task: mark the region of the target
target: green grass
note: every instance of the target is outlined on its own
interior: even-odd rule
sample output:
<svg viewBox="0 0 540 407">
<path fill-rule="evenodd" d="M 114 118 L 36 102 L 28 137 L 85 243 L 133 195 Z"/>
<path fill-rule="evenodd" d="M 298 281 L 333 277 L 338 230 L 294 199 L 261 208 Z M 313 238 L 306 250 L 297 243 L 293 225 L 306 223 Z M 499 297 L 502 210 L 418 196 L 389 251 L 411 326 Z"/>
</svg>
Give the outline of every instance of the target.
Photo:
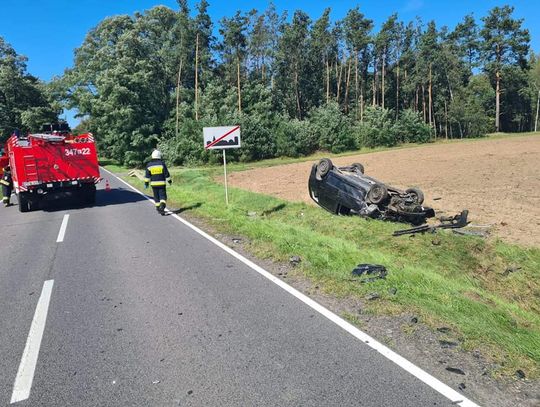
<svg viewBox="0 0 540 407">
<path fill-rule="evenodd" d="M 302 273 L 328 293 L 339 298 L 356 297 L 362 298 L 369 292 L 378 291 L 382 300 L 369 302 L 369 312 L 392 314 L 404 312 L 414 312 L 433 328 L 441 325 L 450 326 L 464 349 L 482 349 L 486 355 L 503 366 L 498 374 L 512 374 L 518 368 L 525 370 L 528 377 L 540 377 L 540 250 L 536 248 L 524 248 L 497 241 L 484 241 L 479 238 L 454 235 L 445 231 L 436 235 L 441 245 L 432 245 L 435 235 L 420 235 L 395 238 L 390 233 L 405 226 L 354 217 L 338 217 L 319 208 L 301 203 L 291 203 L 267 196 L 237 189 L 230 190 L 231 205 L 225 207 L 223 186 L 212 182 L 216 169 L 173 169 L 174 184 L 169 190 L 170 207 L 194 207 L 189 211 L 212 225 L 217 231 L 246 236 L 250 242 L 247 249 L 258 257 L 286 262 L 291 255 L 299 255 L 303 259 L 296 273 Z M 367 284 L 351 281 L 350 271 L 359 263 L 376 263 L 385 265 L 389 271 L 387 279 Z M 513 265 L 521 267 L 519 271 L 505 275 L 506 268 Z M 142 189 L 142 183 L 133 177 L 127 181 Z M 108 169 L 126 173 L 126 169 L 115 166 Z M 390 287 L 397 288 L 397 295 L 392 295 L 387 292 Z"/>
</svg>

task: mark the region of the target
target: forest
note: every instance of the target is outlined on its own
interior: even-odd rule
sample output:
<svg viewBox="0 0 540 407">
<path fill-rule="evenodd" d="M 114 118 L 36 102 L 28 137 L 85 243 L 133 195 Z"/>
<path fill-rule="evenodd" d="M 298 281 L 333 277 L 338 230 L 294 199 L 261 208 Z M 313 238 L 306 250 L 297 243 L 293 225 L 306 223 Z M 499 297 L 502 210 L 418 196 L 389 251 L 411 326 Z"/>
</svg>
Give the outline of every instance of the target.
<svg viewBox="0 0 540 407">
<path fill-rule="evenodd" d="M 159 5 L 141 13 L 108 17 L 88 32 L 81 46 L 75 50 L 73 66 L 66 69 L 63 75 L 44 84 L 27 72 L 26 60 L 0 37 L 0 137 L 6 138 L 15 128 L 34 132 L 41 123 L 53 120 L 65 109 L 77 109 L 81 122 L 75 131 L 91 131 L 98 141 L 102 155 L 128 165 L 141 165 L 157 145 L 174 164 L 183 165 L 218 162 L 220 155 L 203 150 L 202 127 L 239 124 L 242 128 L 242 148 L 231 152 L 231 160 L 249 161 L 282 156 L 304 156 L 320 150 L 337 153 L 360 148 L 483 136 L 495 132 L 524 132 L 537 130 L 540 92 L 540 62 L 530 46 L 530 36 L 511 6 L 495 7 L 479 19 L 467 14 L 455 27 L 437 26 L 435 21 L 402 21 L 397 14 L 390 15 L 376 31 L 374 22 L 357 7 L 350 9 L 342 20 L 333 21 L 330 7 L 315 19 L 299 9 L 290 14 L 278 11 L 271 3 L 266 10 L 239 11 L 214 23 L 208 12 L 209 2 L 202 0 L 191 10 L 186 0 L 178 0 L 177 10 Z"/>
</svg>

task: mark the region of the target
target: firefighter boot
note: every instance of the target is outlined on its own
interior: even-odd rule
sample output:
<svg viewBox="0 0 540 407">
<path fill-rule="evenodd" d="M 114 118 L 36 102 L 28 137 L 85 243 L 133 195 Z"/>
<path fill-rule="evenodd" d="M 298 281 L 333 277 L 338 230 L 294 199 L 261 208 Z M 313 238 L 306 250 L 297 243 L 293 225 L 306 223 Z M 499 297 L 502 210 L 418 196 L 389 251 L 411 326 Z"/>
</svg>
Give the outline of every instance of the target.
<svg viewBox="0 0 540 407">
<path fill-rule="evenodd" d="M 160 202 L 159 209 L 158 208 L 159 213 L 163 216 L 165 215 L 165 211 L 166 205 L 164 202 Z"/>
</svg>

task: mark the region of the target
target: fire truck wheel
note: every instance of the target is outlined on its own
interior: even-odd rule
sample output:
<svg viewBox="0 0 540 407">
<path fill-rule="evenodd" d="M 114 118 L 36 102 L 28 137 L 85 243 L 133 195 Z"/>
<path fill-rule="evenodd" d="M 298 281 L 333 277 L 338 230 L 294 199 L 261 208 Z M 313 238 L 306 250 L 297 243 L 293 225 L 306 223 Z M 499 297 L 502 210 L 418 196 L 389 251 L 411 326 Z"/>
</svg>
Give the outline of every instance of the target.
<svg viewBox="0 0 540 407">
<path fill-rule="evenodd" d="M 19 210 L 21 212 L 27 212 L 30 210 L 28 198 L 26 194 L 21 192 L 21 193 L 18 194 L 18 198 Z"/>
<path fill-rule="evenodd" d="M 85 186 L 80 190 L 81 195 L 80 197 L 83 204 L 91 205 L 95 204 L 96 196 L 96 189 L 94 185 L 89 185 L 91 186 Z"/>
<path fill-rule="evenodd" d="M 32 199 L 28 199 L 28 205 L 29 211 L 33 211 L 38 209 L 39 207 L 40 202 L 40 198 L 30 198 Z"/>
</svg>

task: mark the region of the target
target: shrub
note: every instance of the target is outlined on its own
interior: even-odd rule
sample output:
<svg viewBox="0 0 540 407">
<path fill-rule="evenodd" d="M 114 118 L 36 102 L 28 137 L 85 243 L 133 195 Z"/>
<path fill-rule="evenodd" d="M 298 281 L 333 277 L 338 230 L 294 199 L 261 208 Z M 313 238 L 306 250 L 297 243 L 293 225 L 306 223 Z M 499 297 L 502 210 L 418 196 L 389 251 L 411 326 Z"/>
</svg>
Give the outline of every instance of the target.
<svg viewBox="0 0 540 407">
<path fill-rule="evenodd" d="M 312 154 L 317 150 L 318 144 L 316 135 L 313 132 L 308 121 L 301 121 L 297 119 L 290 119 L 280 118 L 276 130 L 277 155 L 282 156 L 297 157 Z"/>
<path fill-rule="evenodd" d="M 419 113 L 409 109 L 405 109 L 400 113 L 398 121 L 394 125 L 394 133 L 399 143 L 404 143 L 408 142 L 415 143 L 426 143 L 431 139 L 433 132 L 432 128 L 422 120 Z"/>
<path fill-rule="evenodd" d="M 370 147 L 383 146 L 395 146 L 398 142 L 398 137 L 395 130 L 394 123 L 394 116 L 391 110 L 378 107 L 367 107 L 364 113 L 364 121 L 357 125 L 356 132 L 357 141 L 359 145 Z"/>
<path fill-rule="evenodd" d="M 357 145 L 349 118 L 340 111 L 338 103 L 332 102 L 328 104 L 311 110 L 308 118 L 311 131 L 318 141 L 319 148 L 334 153 L 338 153 L 349 150 L 355 149 Z"/>
</svg>

